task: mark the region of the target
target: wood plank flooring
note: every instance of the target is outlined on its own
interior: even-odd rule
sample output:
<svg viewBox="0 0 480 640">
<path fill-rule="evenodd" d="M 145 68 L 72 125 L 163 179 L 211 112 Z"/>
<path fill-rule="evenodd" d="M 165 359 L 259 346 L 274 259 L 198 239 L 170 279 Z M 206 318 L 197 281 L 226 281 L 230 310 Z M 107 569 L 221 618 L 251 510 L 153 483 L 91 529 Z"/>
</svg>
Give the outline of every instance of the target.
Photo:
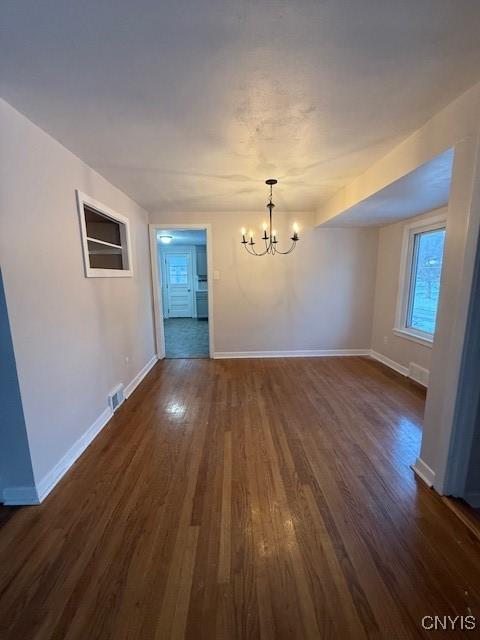
<svg viewBox="0 0 480 640">
<path fill-rule="evenodd" d="M 421 630 L 421 618 L 427 615 L 476 615 L 480 626 L 480 543 L 434 492 L 415 479 L 410 467 L 419 450 L 425 394 L 400 376 L 367 358 L 314 358 L 261 360 L 172 360 L 160 362 L 48 498 L 41 506 L 2 511 L 0 535 L 0 636 L 3 640 L 172 639 L 353 639 L 378 638 L 399 639 L 437 637 Z"/>
</svg>

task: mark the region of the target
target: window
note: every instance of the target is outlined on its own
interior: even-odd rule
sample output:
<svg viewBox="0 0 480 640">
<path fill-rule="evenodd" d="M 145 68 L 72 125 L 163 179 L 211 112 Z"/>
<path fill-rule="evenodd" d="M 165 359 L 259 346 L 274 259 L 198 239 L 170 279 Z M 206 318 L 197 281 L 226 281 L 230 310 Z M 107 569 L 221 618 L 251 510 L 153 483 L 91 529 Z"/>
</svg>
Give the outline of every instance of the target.
<svg viewBox="0 0 480 640">
<path fill-rule="evenodd" d="M 171 255 L 168 260 L 169 276 L 168 280 L 170 284 L 188 285 L 188 255 Z"/>
<path fill-rule="evenodd" d="M 444 227 L 430 231 L 421 232 L 414 235 L 414 241 L 412 267 L 411 283 L 406 326 L 434 335 L 438 304 L 445 232 Z"/>
<path fill-rule="evenodd" d="M 77 199 L 82 239 L 85 273 L 85 277 L 119 277 L 132 276 L 129 222 L 127 218 L 116 213 L 77 190 Z"/>
<path fill-rule="evenodd" d="M 445 236 L 445 219 L 436 217 L 426 221 L 418 222 L 406 227 L 405 232 L 401 271 L 400 285 L 395 332 L 405 336 L 426 343 L 432 342 L 435 331 L 439 298 Z"/>
</svg>

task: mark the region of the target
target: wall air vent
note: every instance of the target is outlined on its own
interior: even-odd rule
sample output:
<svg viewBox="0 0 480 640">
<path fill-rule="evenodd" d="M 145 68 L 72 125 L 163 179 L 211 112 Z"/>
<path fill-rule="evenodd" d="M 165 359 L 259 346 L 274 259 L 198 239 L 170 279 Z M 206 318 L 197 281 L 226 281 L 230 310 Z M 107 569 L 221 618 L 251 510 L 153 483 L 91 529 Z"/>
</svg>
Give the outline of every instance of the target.
<svg viewBox="0 0 480 640">
<path fill-rule="evenodd" d="M 118 408 L 125 400 L 124 391 L 124 385 L 120 384 L 112 390 L 108 395 L 108 403 L 114 413 Z"/>
</svg>

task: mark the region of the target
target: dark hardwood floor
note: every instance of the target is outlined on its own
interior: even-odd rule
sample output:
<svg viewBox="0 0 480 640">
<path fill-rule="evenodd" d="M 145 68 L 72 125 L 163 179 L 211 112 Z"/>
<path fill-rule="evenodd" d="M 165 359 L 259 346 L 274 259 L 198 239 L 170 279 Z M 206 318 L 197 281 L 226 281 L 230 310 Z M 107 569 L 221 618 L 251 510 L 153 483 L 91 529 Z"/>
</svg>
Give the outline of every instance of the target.
<svg viewBox="0 0 480 640">
<path fill-rule="evenodd" d="M 480 548 L 478 540 L 434 492 L 415 479 L 410 467 L 419 451 L 424 393 L 393 372 L 365 357 L 259 360 L 172 360 L 160 362 L 41 506 L 17 509 L 6 518 L 0 532 L 0 638 L 5 639 L 206 639 L 337 639 L 438 637 L 420 629 L 423 615 L 480 615 Z"/>
</svg>

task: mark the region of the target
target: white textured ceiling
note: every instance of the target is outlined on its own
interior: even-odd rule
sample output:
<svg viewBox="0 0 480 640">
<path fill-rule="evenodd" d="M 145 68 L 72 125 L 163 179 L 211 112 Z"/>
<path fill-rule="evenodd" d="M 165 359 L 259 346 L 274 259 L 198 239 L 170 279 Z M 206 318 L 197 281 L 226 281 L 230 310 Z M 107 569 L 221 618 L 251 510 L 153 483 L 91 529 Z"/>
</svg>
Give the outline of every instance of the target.
<svg viewBox="0 0 480 640">
<path fill-rule="evenodd" d="M 79 2 L 24 0 L 2 3 L 0 49 L 1 92 L 4 98 L 149 210 L 205 211 L 262 210 L 266 195 L 265 178 L 272 176 L 281 180 L 276 191 L 277 210 L 312 210 L 480 77 L 480 2 L 472 0 L 139 0 L 83 0 Z"/>
<path fill-rule="evenodd" d="M 416 169 L 331 219 L 323 225 L 332 227 L 351 226 L 370 226 L 387 224 L 421 214 L 447 205 L 449 197 L 454 154 L 453 150 L 449 149 Z"/>
</svg>

